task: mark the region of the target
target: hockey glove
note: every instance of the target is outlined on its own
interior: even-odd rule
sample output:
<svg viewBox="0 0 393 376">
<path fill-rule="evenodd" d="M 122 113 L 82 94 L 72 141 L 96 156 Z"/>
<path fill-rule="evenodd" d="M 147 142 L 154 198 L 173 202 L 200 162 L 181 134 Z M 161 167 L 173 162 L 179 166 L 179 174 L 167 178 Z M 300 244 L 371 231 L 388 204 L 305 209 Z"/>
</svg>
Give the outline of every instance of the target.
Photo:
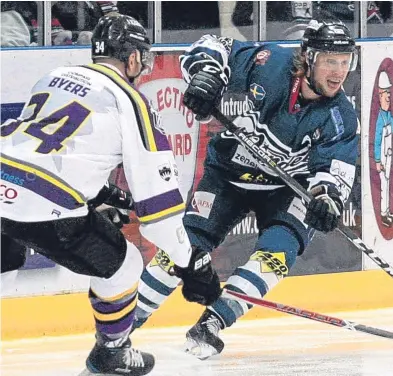
<svg viewBox="0 0 393 376">
<path fill-rule="evenodd" d="M 205 65 L 202 69 L 193 76 L 184 94 L 183 101 L 184 105 L 190 109 L 200 118 L 205 118 L 209 116 L 214 108 L 218 105 L 221 100 L 223 94 L 228 83 L 228 77 L 218 66 L 210 65 Z"/>
<path fill-rule="evenodd" d="M 90 208 L 96 208 L 103 204 L 106 204 L 113 207 L 121 209 L 132 210 L 134 209 L 133 204 L 133 200 L 131 194 L 121 189 L 115 185 L 107 182 L 104 186 L 99 192 L 95 198 L 88 201 L 87 203 Z"/>
<path fill-rule="evenodd" d="M 305 223 L 315 229 L 326 233 L 334 230 L 337 226 L 341 215 L 343 211 L 343 206 L 338 189 L 332 185 L 321 184 L 312 188 L 310 192 L 314 197 L 308 205 L 305 219 Z"/>
<path fill-rule="evenodd" d="M 182 294 L 187 301 L 194 302 L 207 306 L 215 302 L 221 294 L 221 289 L 219 279 L 217 274 L 212 267 L 210 253 L 198 249 L 194 249 L 188 268 L 182 268 L 175 265 L 173 267 L 175 275 L 183 280 Z"/>
<path fill-rule="evenodd" d="M 102 204 L 97 210 L 101 215 L 111 222 L 119 229 L 121 229 L 124 225 L 125 224 L 129 224 L 130 222 L 129 214 L 127 210 L 123 209 L 118 209 L 114 207 L 106 206 L 108 205 Z"/>
</svg>

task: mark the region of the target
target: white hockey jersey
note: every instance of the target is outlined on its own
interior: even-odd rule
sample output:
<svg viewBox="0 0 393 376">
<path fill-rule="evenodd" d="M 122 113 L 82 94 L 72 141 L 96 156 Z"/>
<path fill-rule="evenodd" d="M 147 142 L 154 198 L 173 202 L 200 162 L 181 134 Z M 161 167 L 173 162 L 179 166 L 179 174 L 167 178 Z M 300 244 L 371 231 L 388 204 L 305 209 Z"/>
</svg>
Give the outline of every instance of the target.
<svg viewBox="0 0 393 376">
<path fill-rule="evenodd" d="M 167 139 L 156 126 L 157 117 L 145 98 L 114 68 L 106 65 L 91 64 L 83 67 L 60 67 L 42 78 L 33 88 L 31 98 L 26 104 L 18 120 L 9 120 L 1 126 L 1 177 L 2 189 L 1 204 L 2 216 L 13 220 L 26 222 L 45 221 L 87 215 L 86 201 L 95 197 L 107 180 L 112 170 L 123 162 L 126 178 L 134 200 L 136 213 L 141 223 L 140 231 L 147 239 L 166 251 L 179 266 L 187 266 L 190 255 L 190 244 L 182 223 L 185 206 L 178 188 L 177 168 Z"/>
</svg>

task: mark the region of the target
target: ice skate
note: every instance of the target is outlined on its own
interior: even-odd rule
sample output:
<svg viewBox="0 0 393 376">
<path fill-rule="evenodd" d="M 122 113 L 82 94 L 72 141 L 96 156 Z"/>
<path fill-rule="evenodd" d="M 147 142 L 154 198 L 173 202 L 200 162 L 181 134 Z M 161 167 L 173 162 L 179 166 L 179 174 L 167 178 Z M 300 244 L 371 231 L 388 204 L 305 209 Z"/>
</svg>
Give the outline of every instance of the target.
<svg viewBox="0 0 393 376">
<path fill-rule="evenodd" d="M 224 328 L 224 326 L 220 319 L 212 312 L 207 309 L 205 311 L 197 323 L 187 332 L 186 337 L 185 351 L 197 357 L 202 360 L 204 360 L 210 357 L 221 353 L 224 347 L 224 343 L 218 336 L 220 330 Z"/>
<path fill-rule="evenodd" d="M 142 352 L 131 347 L 131 341 L 128 339 L 124 346 L 111 348 L 100 343 L 98 341 L 90 353 L 86 361 L 86 365 L 87 369 L 82 374 L 85 376 L 89 375 L 112 376 L 120 375 L 125 376 L 140 376 L 148 374 L 153 369 L 155 362 L 154 357 L 150 354 Z"/>
</svg>

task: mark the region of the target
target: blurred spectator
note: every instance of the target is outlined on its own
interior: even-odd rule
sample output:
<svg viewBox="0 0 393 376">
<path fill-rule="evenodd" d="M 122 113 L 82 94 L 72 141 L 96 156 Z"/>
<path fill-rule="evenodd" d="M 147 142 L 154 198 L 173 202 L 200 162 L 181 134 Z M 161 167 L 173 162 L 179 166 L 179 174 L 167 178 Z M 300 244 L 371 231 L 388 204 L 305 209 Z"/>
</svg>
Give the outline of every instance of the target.
<svg viewBox="0 0 393 376">
<path fill-rule="evenodd" d="M 119 12 L 115 1 L 59 1 L 53 2 L 52 11 L 52 16 L 58 19 L 65 29 L 72 31 L 72 42 L 80 45 L 87 45 L 91 44 L 92 31 L 96 25 L 101 16 L 114 12 Z"/>
<path fill-rule="evenodd" d="M 37 45 L 38 39 L 38 32 L 41 25 L 38 25 L 37 3 L 34 1 L 20 2 L 3 2 L 1 5 L 2 12 L 11 10 L 18 13 L 22 18 L 28 30 L 28 43 L 23 45 L 32 46 Z M 72 32 L 65 29 L 57 17 L 52 13 L 51 27 L 52 25 L 52 45 L 65 45 L 72 44 Z"/>
<path fill-rule="evenodd" d="M 52 17 L 51 24 L 51 34 L 52 44 L 57 46 L 62 45 L 72 45 L 72 32 L 69 30 L 65 30 L 57 18 Z M 39 29 L 38 23 L 36 19 L 32 19 L 31 22 L 32 26 L 33 36 L 32 40 L 36 45 L 38 38 L 38 27 Z"/>
<path fill-rule="evenodd" d="M 303 34 L 305 27 L 311 18 L 323 19 L 325 18 L 342 20 L 345 24 L 350 24 L 354 22 L 355 1 L 304 1 L 300 2 L 290 1 L 277 2 L 271 1 L 267 1 L 267 7 L 266 14 L 268 39 L 287 39 L 292 40 L 301 38 Z M 392 1 L 368 1 L 368 6 L 367 19 L 369 25 L 378 24 L 382 24 L 392 19 Z M 253 1 L 238 1 L 232 16 L 232 22 L 236 27 L 252 25 Z M 382 29 L 376 29 L 373 34 L 377 33 Z"/>
<path fill-rule="evenodd" d="M 232 16 L 232 21 L 235 26 L 239 27 L 252 25 L 253 21 L 252 19 L 253 9 L 253 5 L 252 1 L 236 1 L 236 3 Z"/>
<path fill-rule="evenodd" d="M 100 17 L 111 12 L 119 12 L 115 1 L 57 1 L 52 3 L 52 16 L 58 19 L 65 29 L 75 32 L 82 31 L 92 31 L 96 25 Z"/>
<path fill-rule="evenodd" d="M 353 1 L 317 1 L 319 2 L 314 2 L 316 6 L 316 11 L 320 12 L 321 17 L 325 15 L 329 16 L 333 15 L 344 22 L 353 21 L 354 19 L 354 15 L 355 5 Z M 385 22 L 390 16 L 391 8 L 391 2 L 383 2 L 367 1 L 367 19 L 368 23 L 377 23 L 381 24 Z M 388 3 L 384 6 L 383 3 Z"/>
<path fill-rule="evenodd" d="M 116 2 L 110 1 L 57 1 L 52 3 L 52 18 L 51 22 L 52 30 L 52 45 L 69 45 L 73 44 L 86 45 L 91 44 L 91 33 L 101 16 L 113 12 L 117 12 Z M 2 26 L 2 42 L 6 43 L 21 43 L 17 45 L 37 45 L 38 32 L 41 25 L 38 25 L 37 16 L 37 2 L 33 1 L 25 1 L 11 2 L 1 2 L 1 12 L 13 11 L 14 13 L 2 15 L 2 25 L 5 20 L 6 29 Z M 16 39 L 12 42 L 12 38 L 5 35 L 3 37 L 3 29 L 8 33 L 19 34 L 19 38 L 24 32 L 25 36 L 23 42 Z M 21 29 L 21 17 L 28 31 L 29 37 L 26 36 L 26 28 Z M 21 15 L 19 17 L 15 13 Z M 6 39 L 11 41 L 6 42 Z"/>
<path fill-rule="evenodd" d="M 181 42 L 195 41 L 195 31 L 199 32 L 201 36 L 205 33 L 203 29 L 216 29 L 216 32 L 219 32 L 220 22 L 218 1 L 165 1 L 161 2 L 162 18 L 163 41 L 168 42 L 172 41 Z M 148 23 L 148 1 L 118 1 L 117 6 L 120 13 L 135 17 L 145 28 L 151 27 Z M 184 33 L 171 34 L 167 32 L 174 30 L 182 30 Z"/>
<path fill-rule="evenodd" d="M 294 1 L 282 1 L 278 2 L 274 1 L 266 1 L 266 16 L 268 39 L 286 39 L 282 33 L 283 28 L 281 24 L 285 22 L 288 25 L 296 19 L 296 25 L 290 25 L 294 27 L 294 31 L 298 30 L 299 24 L 303 25 L 299 28 L 304 31 L 305 25 L 307 25 L 312 16 L 312 1 L 292 2 Z M 237 1 L 232 17 L 232 21 L 235 26 L 240 28 L 245 26 L 249 26 L 253 24 L 253 1 Z M 269 32 L 269 27 L 274 23 L 278 24 L 279 32 L 272 36 Z M 300 39 L 298 38 L 287 38 L 290 39 Z"/>
<path fill-rule="evenodd" d="M 0 25 L 1 23 L 1 47 L 14 47 L 29 46 L 30 42 L 30 32 L 28 27 L 22 16 L 16 11 L 11 10 L 7 11 L 1 12 Z"/>
<path fill-rule="evenodd" d="M 118 1 L 117 6 L 119 13 L 124 14 L 130 16 L 134 18 L 140 22 L 146 29 L 148 26 L 148 1 Z"/>
<path fill-rule="evenodd" d="M 17 2 L 5 1 L 1 3 L 1 10 L 2 14 L 10 11 L 14 13 L 9 13 L 5 15 L 6 20 L 10 21 L 10 15 L 12 14 L 16 23 L 14 26 L 17 28 L 23 37 L 18 43 L 21 43 L 21 46 L 28 46 L 31 44 L 32 34 L 33 33 L 32 28 L 31 20 L 34 14 L 37 14 L 36 7 L 36 2 L 30 1 L 23 1 Z M 23 19 L 23 23 L 20 18 L 14 14 L 17 13 Z M 3 40 L 3 24 L 1 29 L 2 35 L 2 42 Z M 8 24 L 7 28 L 8 27 L 13 26 Z M 26 32 L 25 25 L 27 28 L 27 35 Z M 15 32 L 18 33 L 18 31 Z"/>
</svg>

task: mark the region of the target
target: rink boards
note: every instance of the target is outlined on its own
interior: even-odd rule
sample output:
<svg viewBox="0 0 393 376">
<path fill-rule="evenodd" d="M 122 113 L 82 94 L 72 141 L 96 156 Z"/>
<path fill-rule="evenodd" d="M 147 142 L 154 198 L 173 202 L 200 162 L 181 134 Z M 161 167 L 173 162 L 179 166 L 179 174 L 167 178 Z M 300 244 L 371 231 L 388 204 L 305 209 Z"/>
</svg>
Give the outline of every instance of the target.
<svg viewBox="0 0 393 376">
<path fill-rule="evenodd" d="M 381 271 L 364 271 L 362 272 L 353 272 L 307 276 L 289 277 L 281 282 L 273 291 L 266 295 L 266 299 L 278 302 L 299 308 L 306 309 L 322 313 L 327 312 L 350 310 L 357 310 L 393 307 L 393 291 L 391 278 Z M 1 321 L 3 339 L 25 338 L 46 335 L 57 335 L 90 332 L 94 330 L 92 313 L 86 292 L 78 293 L 3 299 Z M 191 325 L 198 319 L 202 311 L 202 306 L 186 302 L 182 297 L 179 287 L 160 308 L 146 323 L 145 327 L 153 327 Z M 285 314 L 262 308 L 256 307 L 247 314 L 243 319 L 257 319 L 284 316 Z"/>
<path fill-rule="evenodd" d="M 363 271 L 375 268 L 374 264 L 335 232 L 326 236 L 317 234 L 305 255 L 300 258 L 288 278 L 269 294 L 268 299 L 312 310 L 327 311 L 393 307 L 393 281 L 380 271 Z M 88 278 L 71 273 L 30 250 L 25 267 L 18 272 L 16 282 L 11 285 L 4 283 L 2 305 L 2 338 L 14 338 L 67 333 L 78 333 L 92 330 L 93 319 L 87 297 Z M 343 223 L 362 236 L 363 240 L 393 265 L 393 229 L 382 226 L 380 215 L 380 180 L 373 161 L 375 142 L 375 122 L 379 110 L 378 93 L 378 81 L 380 73 L 384 70 L 393 84 L 393 40 L 380 41 L 359 41 L 361 61 L 358 71 L 349 76 L 345 89 L 348 98 L 355 108 L 361 121 L 361 156 L 353 193 L 349 199 L 343 217 Z M 160 113 L 179 168 L 181 189 L 184 198 L 194 189 L 202 174 L 202 165 L 207 141 L 214 130 L 219 130 L 218 124 L 209 128 L 200 126 L 193 116 L 180 102 L 185 89 L 178 66 L 178 56 L 184 48 L 169 46 L 160 49 L 152 75 L 143 79 L 139 88 L 151 99 Z M 1 51 L 2 99 L 1 112 L 2 122 L 8 118 L 17 116 L 29 95 L 29 90 L 44 73 L 61 65 L 89 63 L 90 50 L 85 48 L 58 48 L 52 49 L 38 48 L 27 50 L 6 50 Z M 251 215 L 233 229 L 223 244 L 212 256 L 222 281 L 226 280 L 236 265 L 240 265 L 248 259 L 243 249 L 252 250 L 256 237 L 256 219 Z M 201 308 L 194 304 L 185 303 L 178 289 L 168 300 L 159 312 L 148 322 L 147 326 L 157 326 L 191 324 L 200 313 Z M 245 96 L 227 94 L 221 104 L 221 111 L 231 119 L 247 110 Z M 154 247 L 139 236 L 136 221 L 132 220 L 132 224 L 125 229 L 126 238 L 135 243 L 142 253 L 145 262 L 149 261 L 155 252 Z M 258 318 L 276 316 L 274 312 L 263 309 L 254 309 L 245 317 Z M 390 173 L 390 208 L 393 213 L 393 168 Z M 125 184 L 120 171 L 112 176 L 119 185 Z M 393 113 L 393 99 L 389 110 Z M 25 61 L 33 62 L 26 66 Z"/>
</svg>

